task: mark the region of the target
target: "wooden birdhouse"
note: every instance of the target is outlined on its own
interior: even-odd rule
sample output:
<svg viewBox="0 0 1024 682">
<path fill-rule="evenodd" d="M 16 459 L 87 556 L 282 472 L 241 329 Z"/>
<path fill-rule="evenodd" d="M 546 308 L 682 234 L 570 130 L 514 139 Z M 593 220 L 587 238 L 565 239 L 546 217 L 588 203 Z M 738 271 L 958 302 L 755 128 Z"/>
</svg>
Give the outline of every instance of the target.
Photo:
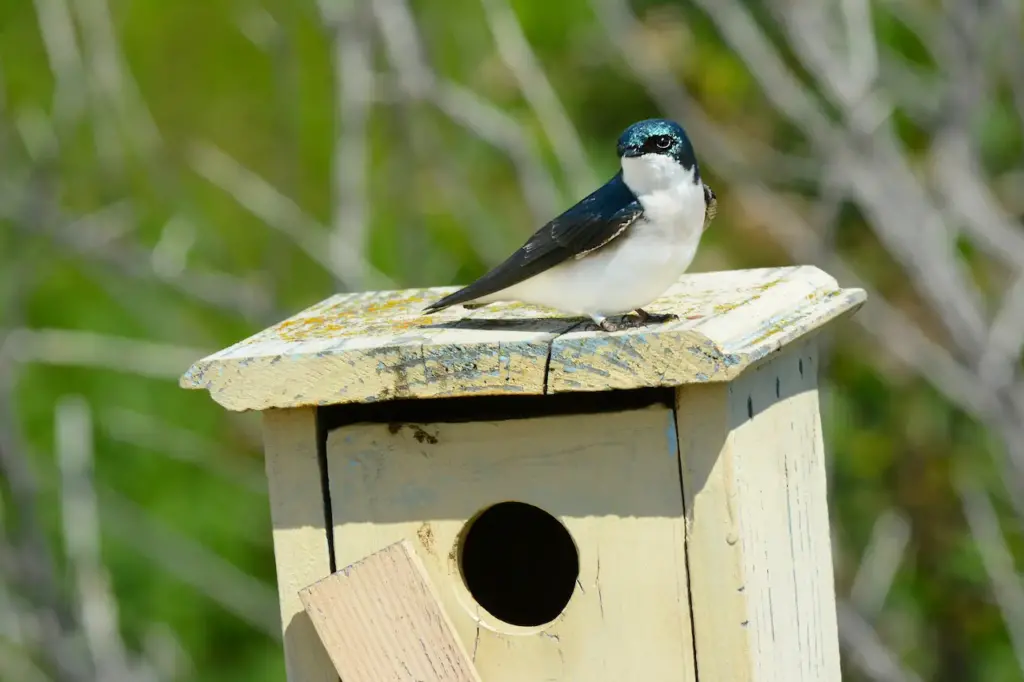
<svg viewBox="0 0 1024 682">
<path fill-rule="evenodd" d="M 422 306 L 451 290 L 414 290 L 337 295 L 197 363 L 182 378 L 182 386 L 206 390 L 226 409 L 262 411 L 288 680 L 292 682 L 337 681 L 334 660 L 367 655 L 364 650 L 329 653 L 300 600 L 300 591 L 401 540 L 413 548 L 457 638 L 483 682 L 576 681 L 838 682 L 840 674 L 822 435 L 819 417 L 817 331 L 863 304 L 864 291 L 840 288 L 832 277 L 812 266 L 689 274 L 648 310 L 678 315 L 675 321 L 610 333 L 555 312 L 514 304 L 421 315 Z"/>
</svg>

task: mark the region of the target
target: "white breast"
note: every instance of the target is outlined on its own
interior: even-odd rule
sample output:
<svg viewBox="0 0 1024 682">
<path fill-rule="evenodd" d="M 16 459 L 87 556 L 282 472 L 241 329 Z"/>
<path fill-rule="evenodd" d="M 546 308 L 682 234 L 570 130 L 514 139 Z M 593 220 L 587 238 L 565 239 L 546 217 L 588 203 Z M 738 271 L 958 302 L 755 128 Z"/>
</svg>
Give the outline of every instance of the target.
<svg viewBox="0 0 1024 682">
<path fill-rule="evenodd" d="M 623 179 L 644 208 L 644 217 L 629 228 L 628 233 L 600 249 L 580 259 L 572 259 L 508 289 L 480 299 L 480 302 L 513 300 L 555 308 L 566 312 L 594 316 L 606 316 L 626 313 L 647 305 L 660 296 L 687 270 L 695 255 L 703 229 L 705 207 L 702 183 L 695 181 L 693 169 L 685 170 L 673 160 L 659 155 L 645 155 L 639 158 L 622 158 Z"/>
</svg>

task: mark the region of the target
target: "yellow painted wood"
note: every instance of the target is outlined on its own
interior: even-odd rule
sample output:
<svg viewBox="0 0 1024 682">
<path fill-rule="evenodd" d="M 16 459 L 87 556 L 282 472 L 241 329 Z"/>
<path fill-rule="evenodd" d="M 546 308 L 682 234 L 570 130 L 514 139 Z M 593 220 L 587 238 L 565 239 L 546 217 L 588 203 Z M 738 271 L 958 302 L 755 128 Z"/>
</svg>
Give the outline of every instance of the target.
<svg viewBox="0 0 1024 682">
<path fill-rule="evenodd" d="M 403 540 L 379 551 L 302 590 L 300 597 L 344 682 L 481 682 L 462 643 L 456 636 L 423 564 L 409 541 Z"/>
<path fill-rule="evenodd" d="M 581 321 L 519 304 L 419 315 L 424 304 L 451 289 L 372 293 L 332 297 L 263 332 L 196 363 L 181 380 L 184 387 L 208 389 L 216 401 L 232 410 L 264 409 L 264 437 L 289 682 L 337 682 L 338 675 L 304 608 L 298 592 L 330 574 L 324 503 L 333 512 L 336 566 L 348 565 L 403 539 L 412 544 L 460 641 L 485 682 L 650 680 L 692 682 L 698 679 L 743 682 L 839 682 L 839 657 L 816 377 L 815 331 L 864 303 L 864 291 L 843 288 L 816 267 L 799 267 L 689 274 L 648 310 L 678 314 L 676 322 L 617 332 L 583 331 Z M 520 629 L 502 622 L 475 603 L 459 574 L 457 542 L 466 522 L 488 506 L 507 499 L 533 504 L 557 516 L 571 533 L 580 555 L 580 577 L 566 610 L 550 624 Z M 322 500 L 314 405 L 409 398 L 598 391 L 652 386 L 676 386 L 677 409 L 660 406 L 614 413 L 453 424 L 353 424 L 336 429 L 327 437 L 330 500 Z"/>
<path fill-rule="evenodd" d="M 837 682 L 841 680 L 825 476 L 825 465 L 818 406 L 816 345 L 813 340 L 796 344 L 729 384 L 687 386 L 678 389 L 677 420 L 687 512 L 689 567 L 699 679 L 739 682 Z"/>
<path fill-rule="evenodd" d="M 288 682 L 338 682 L 338 676 L 299 598 L 299 590 L 330 574 L 330 560 L 316 444 L 315 411 L 312 407 L 267 411 L 263 413 L 263 434 L 273 532 L 274 551 L 281 612 Z"/>
<path fill-rule="evenodd" d="M 684 516 L 673 411 L 663 405 L 617 413 L 550 417 L 494 422 L 417 425 L 357 424 L 335 429 L 327 439 L 337 565 L 346 565 L 401 539 L 412 541 L 482 679 L 487 682 L 656 680 L 660 682 L 694 682 L 693 637 L 689 620 Z M 465 523 L 487 507 L 509 499 L 534 505 L 557 517 L 570 532 L 579 552 L 580 576 L 568 606 L 552 623 L 533 628 L 511 626 L 495 618 L 477 604 L 466 588 L 459 572 L 457 542 Z"/>
<path fill-rule="evenodd" d="M 866 297 L 861 289 L 841 289 L 833 278 L 813 266 L 688 274 L 647 310 L 679 315 L 678 321 L 616 332 L 584 331 L 581 319 L 521 304 L 492 305 L 469 312 L 459 306 L 431 315 L 421 315 L 423 305 L 453 290 L 449 288 L 339 295 L 328 299 L 264 331 L 195 363 L 180 380 L 183 387 L 209 390 L 215 401 L 233 411 L 395 399 L 494 394 L 536 394 L 677 385 L 731 380 L 752 363 L 861 305 Z"/>
</svg>

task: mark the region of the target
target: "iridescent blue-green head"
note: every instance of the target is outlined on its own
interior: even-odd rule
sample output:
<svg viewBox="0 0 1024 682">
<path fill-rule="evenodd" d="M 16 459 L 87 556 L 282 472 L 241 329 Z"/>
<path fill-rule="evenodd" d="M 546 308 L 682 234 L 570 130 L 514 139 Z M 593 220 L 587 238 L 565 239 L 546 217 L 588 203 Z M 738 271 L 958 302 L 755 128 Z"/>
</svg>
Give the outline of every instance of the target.
<svg viewBox="0 0 1024 682">
<path fill-rule="evenodd" d="M 692 145 L 683 127 L 673 121 L 665 119 L 646 119 L 633 124 L 624 131 L 618 140 L 617 151 L 620 158 L 636 158 L 648 155 L 655 155 L 671 158 L 686 170 L 694 169 L 694 179 L 699 179 L 699 170 Z"/>
</svg>

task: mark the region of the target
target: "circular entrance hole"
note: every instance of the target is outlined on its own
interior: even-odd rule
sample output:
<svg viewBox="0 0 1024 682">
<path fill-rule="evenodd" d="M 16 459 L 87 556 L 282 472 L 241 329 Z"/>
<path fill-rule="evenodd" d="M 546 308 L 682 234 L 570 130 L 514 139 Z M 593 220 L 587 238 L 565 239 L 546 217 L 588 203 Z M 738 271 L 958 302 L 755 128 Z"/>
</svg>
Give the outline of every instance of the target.
<svg viewBox="0 0 1024 682">
<path fill-rule="evenodd" d="M 567 530 L 558 519 L 537 507 L 520 502 L 508 501 L 489 507 L 468 524 L 462 535 L 459 555 L 462 577 L 470 593 L 490 614 L 512 625 L 528 627 L 538 626 L 554 620 L 566 606 L 573 592 L 579 572 L 579 560 L 576 546 Z"/>
</svg>

